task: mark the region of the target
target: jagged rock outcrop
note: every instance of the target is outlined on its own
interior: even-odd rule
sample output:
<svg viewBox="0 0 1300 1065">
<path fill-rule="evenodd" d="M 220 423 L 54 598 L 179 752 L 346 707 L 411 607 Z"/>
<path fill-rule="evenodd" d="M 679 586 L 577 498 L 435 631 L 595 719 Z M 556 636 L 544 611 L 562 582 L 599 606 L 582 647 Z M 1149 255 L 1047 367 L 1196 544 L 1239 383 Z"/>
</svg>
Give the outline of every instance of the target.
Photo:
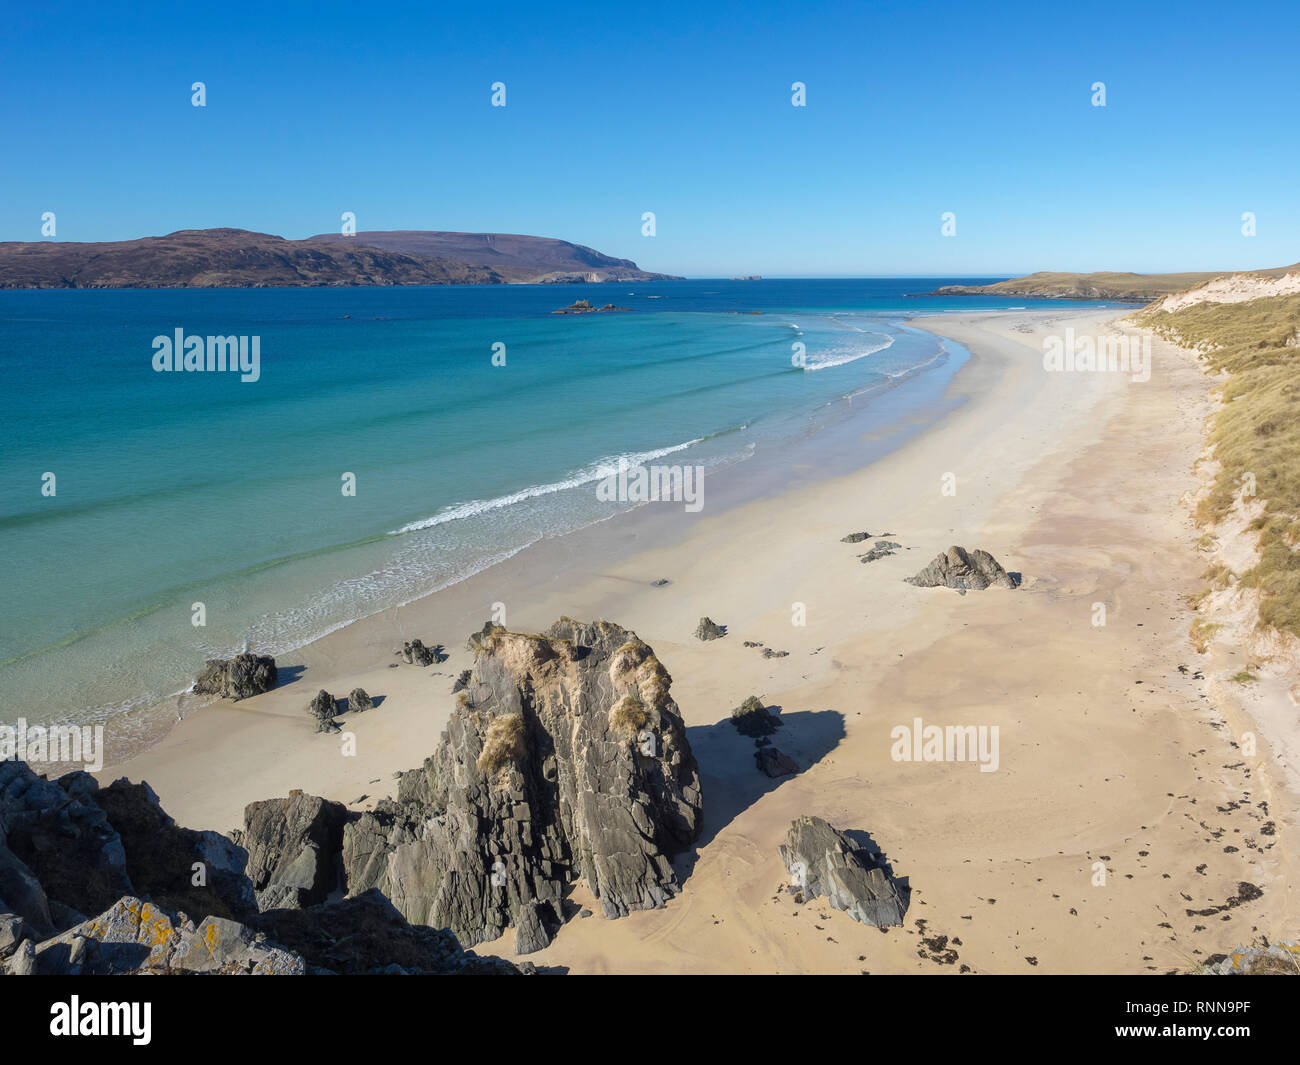
<svg viewBox="0 0 1300 1065">
<path fill-rule="evenodd" d="M 413 974 L 518 974 L 521 970 L 500 958 L 465 951 L 449 930 L 410 925 L 387 899 L 376 890 L 353 897 L 330 902 L 305 910 L 278 910 L 253 919 L 250 926 L 265 933 L 269 939 L 305 958 L 309 972 L 327 972 L 347 975 L 371 973 Z"/>
<path fill-rule="evenodd" d="M 743 735 L 755 738 L 771 735 L 782 725 L 779 716 L 771 711 L 757 696 L 751 695 L 731 712 L 731 723 Z"/>
<path fill-rule="evenodd" d="M 349 712 L 363 712 L 372 709 L 374 705 L 372 698 L 363 688 L 355 688 L 348 695 L 347 703 Z"/>
<path fill-rule="evenodd" d="M 702 821 L 699 775 L 678 710 L 669 693 L 671 679 L 650 648 L 633 633 L 606 621 L 589 624 L 563 619 L 542 635 L 511 633 L 490 624 L 469 639 L 477 660 L 437 750 L 420 768 L 401 775 L 397 800 L 384 800 L 344 829 L 343 862 L 349 895 L 377 887 L 411 923 L 450 928 L 467 945 L 496 938 L 513 925 L 521 953 L 545 947 L 562 920 L 561 902 L 568 882 L 583 877 L 610 919 L 663 904 L 679 890 L 670 857 L 695 841 Z"/>
<path fill-rule="evenodd" d="M 338 726 L 335 719 L 339 712 L 336 699 L 328 692 L 321 688 L 307 705 L 306 710 L 317 722 L 316 732 L 331 732 L 338 731 Z"/>
<path fill-rule="evenodd" d="M 450 932 L 411 927 L 387 901 L 377 897 L 257 913 L 253 882 L 243 875 L 247 852 L 224 836 L 177 827 L 147 785 L 121 780 L 101 789 L 88 773 L 74 772 L 51 783 L 36 775 L 24 762 L 0 762 L 0 973 L 12 975 L 138 973 L 296 974 L 306 972 L 518 973 L 519 969 L 504 960 L 465 953 Z M 310 904 L 333 889 L 344 808 L 296 793 L 289 798 L 250 806 L 249 826 L 239 836 L 254 841 L 263 902 L 276 905 Z M 118 897 L 100 909 L 93 902 L 123 885 Z M 204 866 L 203 884 L 194 884 L 197 862 Z"/>
<path fill-rule="evenodd" d="M 845 834 L 818 817 L 804 816 L 793 822 L 785 841 L 778 849 L 791 878 L 791 889 L 800 891 L 806 901 L 823 895 L 834 908 L 845 911 L 856 920 L 880 928 L 902 925 L 911 892 L 894 877 L 882 857 L 860 848 Z"/>
<path fill-rule="evenodd" d="M 725 626 L 718 625 L 706 616 L 701 618 L 694 634 L 696 638 L 705 641 L 717 639 L 727 635 Z"/>
<path fill-rule="evenodd" d="M 162 808 L 154 791 L 145 783 L 134 784 L 122 778 L 101 789 L 88 774 L 80 773 L 59 779 L 65 788 L 73 779 L 82 778 L 93 802 L 98 805 L 118 834 L 126 857 L 125 869 L 133 892 L 167 910 L 243 921 L 258 911 L 253 889 L 245 873 L 248 854 L 223 834 L 211 831 L 195 831 L 178 826 Z"/>
<path fill-rule="evenodd" d="M 204 670 L 195 680 L 192 691 L 197 694 L 214 694 L 238 701 L 273 689 L 277 682 L 277 670 L 274 657 L 244 652 L 228 660 L 218 659 L 208 660 Z"/>
<path fill-rule="evenodd" d="M 296 791 L 288 797 L 251 803 L 246 808 L 242 842 L 248 853 L 247 874 L 255 891 L 259 909 L 301 908 L 323 902 L 338 884 L 337 856 L 341 848 L 343 828 L 348 812 L 342 804 Z"/>
<path fill-rule="evenodd" d="M 101 912 L 124 894 L 133 893 L 122 842 L 103 810 L 86 796 L 80 774 L 71 775 L 72 792 L 37 775 L 22 761 L 0 761 L 0 898 L 39 935 L 65 928 L 91 914 Z"/>
<path fill-rule="evenodd" d="M 434 650 L 425 646 L 421 640 L 415 639 L 404 643 L 400 653 L 407 663 L 422 666 L 428 666 L 434 664 L 438 661 L 438 657 Z"/>
<path fill-rule="evenodd" d="M 103 913 L 41 943 L 25 942 L 8 963 L 10 975 L 105 975 L 131 973 L 213 973 L 267 975 L 301 975 L 306 971 L 302 957 L 273 945 L 243 924 L 218 917 L 207 917 L 197 926 L 134 896 L 124 896 Z"/>
<path fill-rule="evenodd" d="M 953 588 L 963 594 L 968 590 L 982 590 L 994 585 L 1009 588 L 1016 588 L 1019 582 L 1004 569 L 988 552 L 978 549 L 968 553 L 962 547 L 952 546 L 944 553 L 939 554 L 934 560 L 915 576 L 906 579 L 907 583 L 922 587 L 942 587 Z"/>
<path fill-rule="evenodd" d="M 853 544 L 864 541 L 872 535 L 866 531 L 861 531 L 848 534 L 841 538 L 840 542 Z"/>
</svg>

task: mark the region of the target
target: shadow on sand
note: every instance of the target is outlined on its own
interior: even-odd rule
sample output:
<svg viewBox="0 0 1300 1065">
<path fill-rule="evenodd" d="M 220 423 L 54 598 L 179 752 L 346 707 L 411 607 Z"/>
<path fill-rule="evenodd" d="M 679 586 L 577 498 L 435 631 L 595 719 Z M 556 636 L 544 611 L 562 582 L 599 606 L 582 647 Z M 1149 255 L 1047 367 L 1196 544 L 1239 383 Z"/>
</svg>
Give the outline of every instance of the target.
<svg viewBox="0 0 1300 1065">
<path fill-rule="evenodd" d="M 699 838 L 691 849 L 676 856 L 674 863 L 680 883 L 684 884 L 692 873 L 700 851 L 712 841 L 722 829 L 761 798 L 798 775 L 772 778 L 758 769 L 755 760 L 756 743 L 736 730 L 729 717 L 712 725 L 687 727 L 687 737 L 700 768 L 703 803 L 703 827 Z M 770 737 L 773 744 L 790 757 L 805 771 L 836 747 L 845 736 L 844 717 L 840 712 L 832 710 L 794 712 L 780 715 L 782 726 Z"/>
</svg>

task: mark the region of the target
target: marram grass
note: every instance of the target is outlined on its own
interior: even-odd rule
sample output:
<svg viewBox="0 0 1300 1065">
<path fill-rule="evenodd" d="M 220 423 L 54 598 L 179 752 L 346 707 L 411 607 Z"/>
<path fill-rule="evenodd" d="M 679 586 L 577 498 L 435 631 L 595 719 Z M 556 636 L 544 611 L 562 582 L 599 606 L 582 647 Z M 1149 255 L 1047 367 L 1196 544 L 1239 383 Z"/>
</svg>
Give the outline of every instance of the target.
<svg viewBox="0 0 1300 1065">
<path fill-rule="evenodd" d="M 1200 351 L 1210 371 L 1227 374 L 1222 387 L 1224 406 L 1216 415 L 1210 439 L 1222 468 L 1197 513 L 1198 524 L 1212 524 L 1223 520 L 1238 500 L 1252 491 L 1265 507 L 1254 525 L 1260 535 L 1260 561 L 1239 577 L 1243 586 L 1260 589 L 1260 623 L 1300 636 L 1300 345 L 1300 294 L 1231 304 L 1197 304 L 1172 313 L 1152 310 L 1138 312 L 1134 319 L 1169 340 Z"/>
</svg>

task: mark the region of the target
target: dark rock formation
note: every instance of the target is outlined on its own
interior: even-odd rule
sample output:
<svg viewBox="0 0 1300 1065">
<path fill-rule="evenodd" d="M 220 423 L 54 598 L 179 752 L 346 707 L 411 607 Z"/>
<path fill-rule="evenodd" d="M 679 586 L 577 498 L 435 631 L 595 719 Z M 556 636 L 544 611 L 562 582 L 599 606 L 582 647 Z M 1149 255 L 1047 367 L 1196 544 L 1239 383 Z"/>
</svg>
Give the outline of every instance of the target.
<svg viewBox="0 0 1300 1065">
<path fill-rule="evenodd" d="M 180 828 L 163 810 L 150 786 L 121 779 L 104 788 L 95 787 L 90 796 L 118 833 L 126 856 L 125 868 L 134 892 L 168 911 L 244 920 L 258 911 L 253 891 L 245 872 L 248 857 L 245 850 L 220 833 Z M 72 774 L 85 778 L 94 786 L 94 780 L 85 774 Z M 65 777 L 58 782 L 63 785 L 71 778 Z"/>
<path fill-rule="evenodd" d="M 734 727 L 743 735 L 753 738 L 771 735 L 783 724 L 777 715 L 769 710 L 756 696 L 752 695 L 731 712 L 731 720 Z"/>
<path fill-rule="evenodd" d="M 453 685 L 452 692 L 454 694 L 463 690 L 467 687 L 471 679 L 472 671 L 468 669 L 461 671 Z"/>
<path fill-rule="evenodd" d="M 706 641 L 717 639 L 726 635 L 726 627 L 716 624 L 707 616 L 701 618 L 694 634 L 699 640 Z"/>
<path fill-rule="evenodd" d="M 343 808 L 301 794 L 249 807 L 248 828 L 238 835 L 253 841 L 265 912 L 257 914 L 253 882 L 243 875 L 246 852 L 225 836 L 177 827 L 160 807 L 149 785 L 118 781 L 104 788 L 80 771 L 49 783 L 20 762 L 0 762 L 0 974 L 296 974 L 306 972 L 514 973 L 520 971 L 505 961 L 464 952 L 450 932 L 411 927 L 383 898 L 365 897 L 299 909 L 269 909 L 270 905 L 310 904 L 334 887 Z M 119 897 L 100 908 L 95 901 L 120 888 Z M 205 872 L 196 885 L 197 866 Z"/>
<path fill-rule="evenodd" d="M 946 587 L 956 589 L 963 595 L 968 590 L 982 590 L 994 585 L 1014 589 L 1018 583 L 988 552 L 978 549 L 969 553 L 959 546 L 951 546 L 947 552 L 939 555 L 921 571 L 913 577 L 907 578 L 905 582 L 921 587 Z"/>
<path fill-rule="evenodd" d="M 198 927 L 134 896 L 124 896 L 101 914 L 41 943 L 26 942 L 8 964 L 11 975 L 101 975 L 133 973 L 300 975 L 306 971 L 302 957 L 260 940 L 253 931 L 235 921 L 214 917 L 205 918 Z"/>
<path fill-rule="evenodd" d="M 363 712 L 372 709 L 374 705 L 373 701 L 369 694 L 362 688 L 355 688 L 349 694 L 347 703 L 349 712 Z"/>
<path fill-rule="evenodd" d="M 893 554 L 902 546 L 898 543 L 886 540 L 878 540 L 872 548 L 859 557 L 861 562 L 868 563 Z"/>
<path fill-rule="evenodd" d="M 237 700 L 250 697 L 273 689 L 277 682 L 277 671 L 274 657 L 244 652 L 229 660 L 218 659 L 208 660 L 204 670 L 194 682 L 193 691 L 197 694 L 213 694 Z"/>
<path fill-rule="evenodd" d="M 844 911 L 860 922 L 882 928 L 902 925 L 911 892 L 895 878 L 881 857 L 858 847 L 846 834 L 837 830 L 821 818 L 805 816 L 793 822 L 785 841 L 779 848 L 781 857 L 791 876 L 791 887 L 799 890 L 807 901 L 824 895 L 831 906 Z"/>
<path fill-rule="evenodd" d="M 449 930 L 410 925 L 379 891 L 370 891 L 355 897 L 330 902 L 305 910 L 277 910 L 252 919 L 251 926 L 306 960 L 309 972 L 327 972 L 347 975 L 368 973 L 435 974 L 519 974 L 515 966 L 494 956 L 479 957 L 463 949 Z"/>
<path fill-rule="evenodd" d="M 799 768 L 792 758 L 772 746 L 765 746 L 758 749 L 755 754 L 756 761 L 758 768 L 768 776 L 773 778 L 799 773 Z"/>
<path fill-rule="evenodd" d="M 337 702 L 333 696 L 322 688 L 306 707 L 307 712 L 317 720 L 317 732 L 329 732 L 338 731 L 338 726 L 335 719 L 339 712 Z"/>
<path fill-rule="evenodd" d="M 765 648 L 762 652 L 762 657 L 766 659 L 781 658 L 788 657 L 789 653 L 788 651 L 778 651 L 771 648 Z"/>
<path fill-rule="evenodd" d="M 862 542 L 869 538 L 871 533 L 864 531 L 847 534 L 845 537 L 841 538 L 841 542 L 850 544 Z"/>
<path fill-rule="evenodd" d="M 555 314 L 581 314 L 598 313 L 614 311 L 626 311 L 630 308 L 616 306 L 612 304 L 608 304 L 599 307 L 593 306 L 587 299 L 580 299 L 566 307 L 554 311 Z"/>
<path fill-rule="evenodd" d="M 123 895 L 133 892 L 121 838 L 101 808 L 84 795 L 84 789 L 74 786 L 72 794 L 57 783 L 39 777 L 22 761 L 4 761 L 0 763 L 0 898 L 39 935 L 74 924 L 86 915 L 101 912 Z M 87 775 L 72 774 L 74 785 Z"/>
<path fill-rule="evenodd" d="M 473 673 L 436 752 L 421 768 L 401 775 L 397 801 L 385 800 L 344 829 L 343 860 L 349 895 L 378 887 L 411 923 L 449 928 L 466 944 L 495 939 L 513 925 L 521 952 L 545 946 L 561 922 L 561 900 L 570 881 L 583 877 L 609 918 L 662 905 L 679 890 L 669 857 L 692 844 L 700 829 L 701 803 L 698 773 L 677 708 L 669 693 L 671 679 L 650 648 L 632 633 L 606 621 L 587 625 L 564 618 L 543 635 L 516 634 L 490 625 L 470 639 L 477 653 Z"/>
<path fill-rule="evenodd" d="M 279 908 L 299 908 L 323 902 L 339 882 L 336 857 L 341 847 L 343 827 L 348 812 L 342 804 L 294 791 L 289 797 L 251 803 L 246 808 L 242 842 L 248 853 L 247 874 L 257 895 L 258 906 L 263 911 Z"/>
<path fill-rule="evenodd" d="M 434 664 L 438 661 L 435 651 L 425 646 L 421 640 L 415 639 L 404 644 L 401 653 L 407 663 L 422 666 L 428 666 Z"/>
</svg>

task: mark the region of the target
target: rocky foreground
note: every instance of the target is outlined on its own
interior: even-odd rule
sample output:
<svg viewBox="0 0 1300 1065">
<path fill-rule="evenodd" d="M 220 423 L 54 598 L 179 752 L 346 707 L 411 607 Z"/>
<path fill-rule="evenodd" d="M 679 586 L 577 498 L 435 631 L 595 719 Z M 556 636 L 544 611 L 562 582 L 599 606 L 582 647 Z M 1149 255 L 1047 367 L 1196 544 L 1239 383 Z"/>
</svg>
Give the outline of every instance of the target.
<svg viewBox="0 0 1300 1065">
<path fill-rule="evenodd" d="M 248 805 L 243 827 L 226 835 L 178 827 L 146 784 L 119 780 L 105 788 L 81 771 L 49 782 L 21 762 L 0 762 L 0 961 L 8 973 L 199 973 L 518 972 L 513 964 L 463 949 L 513 929 L 520 954 L 543 948 L 571 914 L 567 886 L 580 877 L 601 903 L 607 919 L 662 905 L 680 890 L 670 858 L 696 841 L 703 811 L 698 770 L 670 689 L 671 679 L 648 645 L 619 625 L 562 620 L 540 636 L 514 633 L 489 625 L 470 639 L 476 658 L 438 748 L 423 766 L 401 775 L 396 796 L 364 814 L 301 792 Z M 213 691 L 231 695 L 273 680 L 266 663 L 209 667 Z"/>
</svg>

